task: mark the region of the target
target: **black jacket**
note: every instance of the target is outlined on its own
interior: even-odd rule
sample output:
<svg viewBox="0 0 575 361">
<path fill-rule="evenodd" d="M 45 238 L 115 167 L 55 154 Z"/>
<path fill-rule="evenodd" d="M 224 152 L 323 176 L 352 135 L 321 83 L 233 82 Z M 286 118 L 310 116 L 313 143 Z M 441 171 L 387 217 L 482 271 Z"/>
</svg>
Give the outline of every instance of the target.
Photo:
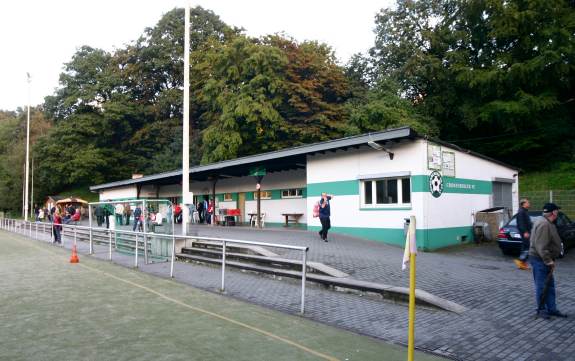
<svg viewBox="0 0 575 361">
<path fill-rule="evenodd" d="M 517 227 L 522 237 L 525 232 L 527 232 L 531 233 L 532 227 L 533 225 L 530 217 L 526 208 L 520 207 L 520 208 L 517 214 Z"/>
</svg>

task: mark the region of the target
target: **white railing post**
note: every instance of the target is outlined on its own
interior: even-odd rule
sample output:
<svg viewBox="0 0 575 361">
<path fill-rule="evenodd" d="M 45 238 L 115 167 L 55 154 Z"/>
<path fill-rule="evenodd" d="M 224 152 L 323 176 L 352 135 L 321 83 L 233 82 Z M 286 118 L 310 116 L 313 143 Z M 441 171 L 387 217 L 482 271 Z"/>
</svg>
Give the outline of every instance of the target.
<svg viewBox="0 0 575 361">
<path fill-rule="evenodd" d="M 112 261 L 112 230 L 110 229 L 108 229 L 109 235 L 109 260 Z"/>
<path fill-rule="evenodd" d="M 225 290 L 225 278 L 226 258 L 226 242 L 224 239 L 222 242 L 222 272 L 221 287 L 221 291 L 224 292 Z"/>
<path fill-rule="evenodd" d="M 92 228 L 92 209 L 91 204 L 88 205 L 89 213 L 89 254 L 93 254 Z"/>
<path fill-rule="evenodd" d="M 307 253 L 308 249 L 306 246 L 306 249 L 302 251 L 303 256 L 302 259 L 302 282 L 301 303 L 301 314 L 304 314 L 305 310 L 305 289 L 306 281 L 307 261 Z"/>
<path fill-rule="evenodd" d="M 175 237 L 173 227 L 172 229 L 172 251 L 171 260 L 170 277 L 173 278 L 174 276 L 174 272 L 175 254 Z"/>
<path fill-rule="evenodd" d="M 137 268 L 138 268 L 138 258 L 139 248 L 137 236 L 135 242 L 135 247 L 134 251 L 135 255 L 134 267 Z M 145 242 L 145 237 L 144 240 Z"/>
</svg>

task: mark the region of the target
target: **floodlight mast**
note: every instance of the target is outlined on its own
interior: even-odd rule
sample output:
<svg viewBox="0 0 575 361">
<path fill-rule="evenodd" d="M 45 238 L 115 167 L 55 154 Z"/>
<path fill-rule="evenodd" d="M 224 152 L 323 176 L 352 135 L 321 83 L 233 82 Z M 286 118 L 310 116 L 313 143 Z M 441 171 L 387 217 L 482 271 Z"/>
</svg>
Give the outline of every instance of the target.
<svg viewBox="0 0 575 361">
<path fill-rule="evenodd" d="M 193 196 L 190 198 L 189 187 L 189 91 L 190 83 L 189 79 L 190 63 L 189 55 L 190 51 L 190 4 L 189 0 L 186 0 L 185 9 L 185 27 L 184 32 L 185 36 L 184 47 L 184 85 L 183 108 L 183 133 L 182 166 L 182 200 L 184 204 L 182 218 L 182 235 L 187 235 L 187 221 L 189 217 L 189 209 L 187 205 L 193 202 Z"/>
<path fill-rule="evenodd" d="M 26 166 L 25 173 L 25 192 L 24 213 L 24 217 L 25 221 L 28 221 L 29 201 L 29 167 L 29 152 L 30 130 L 30 105 L 31 101 L 30 99 L 31 77 L 29 73 L 27 73 L 28 91 L 27 123 L 26 134 L 26 153 L 25 168 Z"/>
</svg>

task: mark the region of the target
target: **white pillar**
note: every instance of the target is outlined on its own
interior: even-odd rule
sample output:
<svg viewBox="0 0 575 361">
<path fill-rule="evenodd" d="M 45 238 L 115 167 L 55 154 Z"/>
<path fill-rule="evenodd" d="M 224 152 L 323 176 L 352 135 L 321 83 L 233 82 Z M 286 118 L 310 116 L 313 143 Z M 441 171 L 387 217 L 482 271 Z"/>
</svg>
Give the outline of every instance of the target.
<svg viewBox="0 0 575 361">
<path fill-rule="evenodd" d="M 25 168 L 26 166 L 25 175 L 25 201 L 24 205 L 25 221 L 28 221 L 29 201 L 29 196 L 28 192 L 29 188 L 29 149 L 30 127 L 30 86 L 31 80 L 30 75 L 31 74 L 27 73 L 28 89 L 28 104 L 27 117 L 26 140 L 26 163 Z"/>
<path fill-rule="evenodd" d="M 184 85 L 183 108 L 183 129 L 182 178 L 182 199 L 184 204 L 184 211 L 183 216 L 186 221 L 187 218 L 187 212 L 185 210 L 191 201 L 189 198 L 189 90 L 190 84 L 189 80 L 190 60 L 189 58 L 190 54 L 190 7 L 189 0 L 186 0 L 185 11 L 185 27 L 184 31 L 185 35 L 184 54 Z M 182 235 L 187 235 L 187 222 L 183 221 L 182 224 Z"/>
</svg>

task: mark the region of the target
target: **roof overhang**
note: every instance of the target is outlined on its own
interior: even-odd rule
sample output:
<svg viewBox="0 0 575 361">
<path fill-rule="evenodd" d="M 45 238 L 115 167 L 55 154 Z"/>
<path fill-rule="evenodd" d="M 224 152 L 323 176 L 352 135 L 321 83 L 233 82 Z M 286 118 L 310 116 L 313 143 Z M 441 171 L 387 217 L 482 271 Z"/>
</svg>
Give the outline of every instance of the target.
<svg viewBox="0 0 575 361">
<path fill-rule="evenodd" d="M 265 153 L 228 160 L 210 164 L 197 166 L 190 168 L 190 182 L 205 181 L 216 178 L 227 178 L 248 176 L 253 167 L 264 167 L 267 173 L 298 169 L 305 169 L 307 156 L 332 151 L 354 149 L 368 146 L 368 142 L 386 145 L 406 139 L 414 139 L 418 137 L 417 133 L 409 127 L 400 128 L 332 140 Z M 134 185 L 157 184 L 181 184 L 182 170 L 176 170 L 142 177 L 135 179 L 130 179 L 91 186 L 90 190 L 95 192 L 107 189 Z"/>
</svg>

